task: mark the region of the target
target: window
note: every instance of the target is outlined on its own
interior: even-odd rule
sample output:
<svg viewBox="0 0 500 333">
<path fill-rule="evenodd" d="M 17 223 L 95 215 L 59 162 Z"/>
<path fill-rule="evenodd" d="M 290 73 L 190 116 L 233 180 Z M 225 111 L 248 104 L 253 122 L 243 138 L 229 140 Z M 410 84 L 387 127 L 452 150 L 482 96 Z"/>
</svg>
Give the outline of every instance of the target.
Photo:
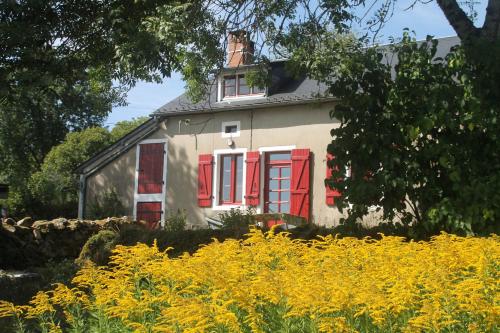
<svg viewBox="0 0 500 333">
<path fill-rule="evenodd" d="M 236 94 L 236 77 L 234 76 L 226 76 L 228 77 L 224 77 L 224 97 L 235 96 Z"/>
<path fill-rule="evenodd" d="M 237 204 L 241 204 L 242 200 L 243 192 L 243 154 L 229 154 L 220 156 L 220 182 L 219 186 L 220 194 L 220 205 Z"/>
<path fill-rule="evenodd" d="M 224 132 L 225 134 L 229 134 L 236 133 L 238 129 L 237 126 L 238 125 L 229 125 L 225 127 Z"/>
<path fill-rule="evenodd" d="M 230 138 L 239 137 L 240 135 L 240 121 L 232 121 L 228 122 L 222 122 L 222 128 L 221 130 L 222 134 L 222 138 Z"/>
<path fill-rule="evenodd" d="M 266 178 L 264 192 L 265 190 L 265 200 L 264 213 L 290 213 L 290 193 L 291 171 L 291 152 L 271 152 L 266 154 L 265 175 Z"/>
<path fill-rule="evenodd" d="M 251 87 L 247 84 L 245 74 L 238 74 L 236 75 L 225 76 L 223 80 L 222 98 L 228 98 L 244 96 L 261 95 L 265 93 L 265 89 L 257 87 L 258 86 Z"/>
</svg>

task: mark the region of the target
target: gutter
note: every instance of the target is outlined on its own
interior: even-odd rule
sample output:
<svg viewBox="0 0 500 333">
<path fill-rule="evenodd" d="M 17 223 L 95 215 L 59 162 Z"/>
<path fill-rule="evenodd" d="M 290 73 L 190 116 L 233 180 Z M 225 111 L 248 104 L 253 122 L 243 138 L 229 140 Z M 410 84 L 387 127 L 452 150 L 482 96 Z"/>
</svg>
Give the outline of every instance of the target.
<svg viewBox="0 0 500 333">
<path fill-rule="evenodd" d="M 201 114 L 209 112 L 214 113 L 219 112 L 239 110 L 257 109 L 271 107 L 275 107 L 295 105 L 299 105 L 315 103 L 323 103 L 335 101 L 339 101 L 340 99 L 336 97 L 327 97 L 323 98 L 300 99 L 294 100 L 279 100 L 270 102 L 268 101 L 260 103 L 244 105 L 229 105 L 225 107 L 207 108 L 187 109 L 181 110 L 174 112 L 170 111 L 164 112 L 160 111 L 160 110 L 153 113 L 149 116 L 162 116 L 166 117 L 170 116 L 187 115 Z"/>
</svg>

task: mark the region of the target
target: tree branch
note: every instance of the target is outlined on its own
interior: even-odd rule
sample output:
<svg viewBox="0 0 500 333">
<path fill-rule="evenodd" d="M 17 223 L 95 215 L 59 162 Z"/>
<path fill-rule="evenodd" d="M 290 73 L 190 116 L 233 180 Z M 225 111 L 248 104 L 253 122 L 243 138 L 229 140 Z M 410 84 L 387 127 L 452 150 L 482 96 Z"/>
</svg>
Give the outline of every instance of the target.
<svg viewBox="0 0 500 333">
<path fill-rule="evenodd" d="M 476 28 L 465 12 L 461 9 L 456 0 L 436 0 L 439 6 L 445 15 L 447 19 L 450 24 L 454 29 L 461 40 L 465 40 L 479 35 L 480 29 Z M 494 2 L 499 0 L 489 0 Z"/>
<path fill-rule="evenodd" d="M 489 0 L 486 10 L 485 20 L 482 29 L 481 33 L 481 37 L 483 37 L 491 41 L 499 41 L 500 39 L 500 1 L 496 0 Z"/>
</svg>

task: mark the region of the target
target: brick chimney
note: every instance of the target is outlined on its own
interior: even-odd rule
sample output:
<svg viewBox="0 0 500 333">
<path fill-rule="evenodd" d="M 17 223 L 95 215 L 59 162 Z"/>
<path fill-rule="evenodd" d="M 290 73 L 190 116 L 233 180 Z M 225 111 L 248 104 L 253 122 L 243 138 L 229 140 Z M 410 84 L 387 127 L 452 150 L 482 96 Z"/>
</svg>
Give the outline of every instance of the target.
<svg viewBox="0 0 500 333">
<path fill-rule="evenodd" d="M 254 43 L 249 38 L 249 33 L 244 30 L 237 30 L 229 33 L 227 42 L 228 44 L 228 68 L 237 67 L 241 65 L 247 65 L 253 62 L 254 47 Z"/>
</svg>

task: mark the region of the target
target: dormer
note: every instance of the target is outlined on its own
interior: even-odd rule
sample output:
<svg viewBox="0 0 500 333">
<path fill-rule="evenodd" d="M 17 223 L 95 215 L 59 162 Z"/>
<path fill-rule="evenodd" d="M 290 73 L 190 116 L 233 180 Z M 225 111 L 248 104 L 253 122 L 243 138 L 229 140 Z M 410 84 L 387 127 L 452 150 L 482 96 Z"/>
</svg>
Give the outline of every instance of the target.
<svg viewBox="0 0 500 333">
<path fill-rule="evenodd" d="M 250 40 L 248 32 L 242 30 L 238 30 L 229 33 L 227 42 L 228 46 L 228 52 L 227 57 L 228 61 L 227 66 L 219 75 L 218 82 L 218 101 L 228 101 L 236 99 L 242 99 L 263 97 L 266 93 L 266 89 L 248 85 L 246 76 L 250 71 L 258 69 L 253 63 L 254 43 Z"/>
</svg>

